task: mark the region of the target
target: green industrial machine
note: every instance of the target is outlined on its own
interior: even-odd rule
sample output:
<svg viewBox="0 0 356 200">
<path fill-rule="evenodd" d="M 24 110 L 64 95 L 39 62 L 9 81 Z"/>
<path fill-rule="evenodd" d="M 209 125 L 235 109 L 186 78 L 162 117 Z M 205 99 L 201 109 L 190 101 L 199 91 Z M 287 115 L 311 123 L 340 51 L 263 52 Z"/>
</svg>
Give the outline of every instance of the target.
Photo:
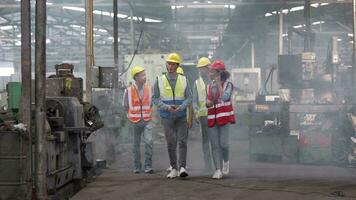
<svg viewBox="0 0 356 200">
<path fill-rule="evenodd" d="M 6 87 L 7 92 L 8 96 L 7 102 L 8 104 L 8 110 L 10 110 L 15 113 L 17 113 L 19 109 L 21 94 L 21 83 L 19 82 L 9 82 Z"/>
</svg>

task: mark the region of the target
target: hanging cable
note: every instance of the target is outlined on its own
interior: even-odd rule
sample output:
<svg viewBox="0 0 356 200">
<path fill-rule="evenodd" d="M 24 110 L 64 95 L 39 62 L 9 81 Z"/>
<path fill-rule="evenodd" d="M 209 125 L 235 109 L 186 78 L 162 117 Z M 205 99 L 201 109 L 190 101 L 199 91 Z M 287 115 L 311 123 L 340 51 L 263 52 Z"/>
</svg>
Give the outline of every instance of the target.
<svg viewBox="0 0 356 200">
<path fill-rule="evenodd" d="M 120 77 L 127 72 L 129 68 L 130 68 L 133 61 L 137 53 L 139 45 L 140 45 L 140 43 L 144 29 L 144 23 L 141 23 L 144 22 L 144 17 L 141 17 L 142 21 L 140 19 L 140 17 L 137 17 L 138 23 L 140 26 L 140 33 L 135 50 L 134 51 L 131 59 L 128 65 L 122 72 L 119 76 Z M 130 6 L 130 10 L 131 8 L 134 14 L 134 8 L 130 1 L 127 1 L 129 6 Z M 133 18 L 133 15 L 132 16 Z"/>
</svg>

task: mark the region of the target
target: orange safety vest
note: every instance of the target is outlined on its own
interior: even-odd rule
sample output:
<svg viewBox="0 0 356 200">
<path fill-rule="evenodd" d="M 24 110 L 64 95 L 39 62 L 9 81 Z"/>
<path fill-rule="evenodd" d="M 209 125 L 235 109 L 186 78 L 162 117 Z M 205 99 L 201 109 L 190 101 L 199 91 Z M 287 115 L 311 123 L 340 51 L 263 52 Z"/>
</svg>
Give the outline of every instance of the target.
<svg viewBox="0 0 356 200">
<path fill-rule="evenodd" d="M 130 121 L 135 123 L 140 121 L 142 118 L 144 121 L 148 121 L 152 120 L 151 95 L 151 89 L 149 85 L 145 83 L 144 88 L 143 95 L 142 99 L 140 98 L 136 85 L 133 84 L 131 87 L 127 88 L 127 93 L 129 106 L 129 110 L 128 111 L 127 116 Z"/>
</svg>

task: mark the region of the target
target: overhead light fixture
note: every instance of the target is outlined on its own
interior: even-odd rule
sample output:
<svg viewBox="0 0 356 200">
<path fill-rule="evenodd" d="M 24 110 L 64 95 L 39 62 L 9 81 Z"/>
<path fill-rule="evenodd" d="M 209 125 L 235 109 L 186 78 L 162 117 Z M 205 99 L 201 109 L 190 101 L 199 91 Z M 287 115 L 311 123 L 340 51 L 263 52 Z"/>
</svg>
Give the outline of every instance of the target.
<svg viewBox="0 0 356 200">
<path fill-rule="evenodd" d="M 283 9 L 282 12 L 284 14 L 286 14 L 290 11 L 287 9 Z"/>
<path fill-rule="evenodd" d="M 296 6 L 298 7 L 294 7 L 290 9 L 290 13 L 291 12 L 299 11 L 304 9 L 304 6 Z"/>
<path fill-rule="evenodd" d="M 294 26 L 293 27 L 293 28 L 297 29 L 300 28 L 301 28 L 305 25 L 296 25 Z"/>
<path fill-rule="evenodd" d="M 337 41 L 341 42 L 343 40 L 341 38 L 337 38 Z"/>
<path fill-rule="evenodd" d="M 76 11 L 81 12 L 85 12 L 85 8 L 77 7 L 63 6 L 62 8 L 64 9 Z"/>
<path fill-rule="evenodd" d="M 0 67 L 0 76 L 10 76 L 15 73 L 15 71 L 13 67 Z M 16 43 L 15 44 L 16 46 L 20 46 L 21 44 L 21 42 L 18 43 L 20 44 Z"/>
<path fill-rule="evenodd" d="M 145 18 L 144 21 L 147 22 L 156 23 L 160 23 L 163 21 L 161 20 L 153 19 L 149 18 Z"/>
<path fill-rule="evenodd" d="M 5 25 L 7 26 L 0 26 L 0 30 L 9 30 L 13 28 L 13 26 L 9 25 Z"/>
<path fill-rule="evenodd" d="M 188 39 L 195 40 L 217 40 L 218 38 L 217 36 L 209 35 L 195 35 L 191 36 L 187 36 Z"/>
<path fill-rule="evenodd" d="M 313 22 L 312 25 L 324 24 L 326 22 L 324 21 L 316 21 L 318 22 Z"/>
<path fill-rule="evenodd" d="M 274 14 L 270 13 L 266 13 L 265 16 L 266 17 L 272 16 Z"/>
<path fill-rule="evenodd" d="M 272 11 L 272 14 L 277 14 L 277 11 Z"/>
<path fill-rule="evenodd" d="M 195 4 L 199 3 L 199 1 L 193 1 L 194 5 Z"/>
<path fill-rule="evenodd" d="M 348 33 L 349 38 L 350 37 L 353 37 L 353 34 L 352 33 Z"/>
<path fill-rule="evenodd" d="M 237 6 L 230 4 L 232 5 L 227 4 L 223 6 L 226 8 L 228 8 L 235 9 L 236 7 Z"/>
<path fill-rule="evenodd" d="M 112 37 L 108 37 L 108 39 L 113 41 L 115 39 Z M 118 38 L 118 42 L 122 41 L 120 40 L 122 39 Z"/>
<path fill-rule="evenodd" d="M 213 2 L 211 1 L 207 1 L 208 4 L 211 4 Z"/>
<path fill-rule="evenodd" d="M 187 4 L 186 7 L 189 8 L 193 8 L 202 9 L 200 8 L 208 9 L 225 8 L 235 9 L 236 7 L 236 5 L 230 4 L 210 4 L 204 3 L 200 3 L 198 4 Z M 179 8 L 176 4 L 175 8 Z M 184 7 L 183 5 L 182 7 Z"/>
<path fill-rule="evenodd" d="M 107 33 L 107 30 L 103 29 L 100 29 L 99 27 L 98 31 L 103 33 Z"/>
<path fill-rule="evenodd" d="M 321 6 L 329 5 L 329 3 L 320 3 L 320 7 Z"/>
<path fill-rule="evenodd" d="M 317 6 L 318 8 L 320 4 L 318 3 L 313 3 L 315 4 L 311 4 L 311 7 L 317 8 Z"/>
</svg>

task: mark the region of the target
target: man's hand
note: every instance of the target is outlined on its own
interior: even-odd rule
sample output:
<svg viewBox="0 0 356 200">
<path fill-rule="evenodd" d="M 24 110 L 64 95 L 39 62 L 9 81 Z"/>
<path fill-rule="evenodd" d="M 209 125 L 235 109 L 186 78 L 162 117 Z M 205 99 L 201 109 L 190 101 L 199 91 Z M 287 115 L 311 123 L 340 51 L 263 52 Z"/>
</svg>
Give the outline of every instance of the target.
<svg viewBox="0 0 356 200">
<path fill-rule="evenodd" d="M 196 112 L 194 116 L 194 118 L 197 124 L 201 123 L 200 122 L 199 112 Z"/>
<path fill-rule="evenodd" d="M 176 113 L 180 111 L 180 107 L 178 106 L 173 105 L 169 106 L 167 110 L 168 110 L 168 112 L 172 113 Z"/>
<path fill-rule="evenodd" d="M 216 76 L 214 80 L 216 81 L 216 83 L 221 85 L 221 78 L 220 74 Z"/>
<path fill-rule="evenodd" d="M 213 106 L 213 102 L 209 100 L 206 101 L 206 106 L 209 108 Z"/>
<path fill-rule="evenodd" d="M 192 128 L 192 122 L 188 120 L 187 123 L 187 125 L 188 129 Z"/>
</svg>

